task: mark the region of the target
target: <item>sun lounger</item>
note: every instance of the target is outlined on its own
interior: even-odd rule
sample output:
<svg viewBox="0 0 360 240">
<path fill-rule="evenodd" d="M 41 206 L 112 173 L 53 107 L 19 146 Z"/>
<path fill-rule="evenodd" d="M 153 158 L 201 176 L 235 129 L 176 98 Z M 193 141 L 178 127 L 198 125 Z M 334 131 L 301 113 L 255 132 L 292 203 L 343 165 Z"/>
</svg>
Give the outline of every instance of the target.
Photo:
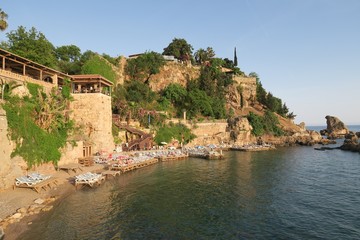
<svg viewBox="0 0 360 240">
<path fill-rule="evenodd" d="M 93 187 L 94 185 L 98 185 L 106 178 L 101 174 L 93 173 L 89 172 L 83 174 L 75 176 L 75 186 L 80 185 L 88 185 L 91 187 Z"/>
<path fill-rule="evenodd" d="M 28 173 L 28 178 L 30 178 L 36 180 L 40 180 L 40 181 L 48 179 L 52 176 L 50 175 L 46 175 L 38 173 L 30 173 L 29 175 Z"/>
<path fill-rule="evenodd" d="M 17 187 L 26 186 L 30 187 L 33 186 L 39 182 L 41 181 L 30 178 L 27 176 L 22 176 L 17 178 L 16 179 L 15 184 Z"/>
<path fill-rule="evenodd" d="M 32 173 L 26 176 L 17 177 L 15 180 L 15 185 L 14 187 L 26 188 L 30 188 L 36 191 L 36 192 L 40 192 L 43 188 L 45 190 L 48 188 L 52 189 L 52 185 L 57 185 L 57 179 L 53 178 L 52 179 L 50 175 L 45 175 L 37 173 Z"/>
</svg>

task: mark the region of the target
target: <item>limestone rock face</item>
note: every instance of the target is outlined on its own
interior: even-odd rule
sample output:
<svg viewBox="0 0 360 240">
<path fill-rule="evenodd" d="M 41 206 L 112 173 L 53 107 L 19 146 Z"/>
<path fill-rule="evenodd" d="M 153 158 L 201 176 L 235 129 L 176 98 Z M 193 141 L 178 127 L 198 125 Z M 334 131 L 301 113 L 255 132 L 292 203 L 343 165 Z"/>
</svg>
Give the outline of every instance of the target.
<svg viewBox="0 0 360 240">
<path fill-rule="evenodd" d="M 326 116 L 327 124 L 327 131 L 328 135 L 336 137 L 337 136 L 343 136 L 348 133 L 350 132 L 343 122 L 336 117 L 332 116 Z"/>
<path fill-rule="evenodd" d="M 8 126 L 6 114 L 5 110 L 0 107 L 0 161 L 0 189 L 5 189 L 11 187 L 14 183 L 14 179 L 22 174 L 21 164 L 26 165 L 24 161 L 20 157 L 16 157 L 12 159 L 10 156 L 15 146 L 13 142 L 8 138 Z"/>
<path fill-rule="evenodd" d="M 186 86 L 186 84 L 189 80 L 198 78 L 200 72 L 198 67 L 194 67 L 185 65 L 178 63 L 174 63 L 168 62 L 161 70 L 160 68 L 160 73 L 154 75 L 150 77 L 150 86 L 153 91 L 159 91 L 165 88 L 170 84 L 173 83 L 177 83 L 183 86 Z"/>
<path fill-rule="evenodd" d="M 229 118 L 228 121 L 228 125 L 227 132 L 229 132 L 230 136 L 230 140 L 234 142 L 236 144 L 241 145 L 249 143 L 256 142 L 256 138 L 252 136 L 251 131 L 252 131 L 252 127 L 246 117 L 235 117 L 233 118 Z"/>
</svg>

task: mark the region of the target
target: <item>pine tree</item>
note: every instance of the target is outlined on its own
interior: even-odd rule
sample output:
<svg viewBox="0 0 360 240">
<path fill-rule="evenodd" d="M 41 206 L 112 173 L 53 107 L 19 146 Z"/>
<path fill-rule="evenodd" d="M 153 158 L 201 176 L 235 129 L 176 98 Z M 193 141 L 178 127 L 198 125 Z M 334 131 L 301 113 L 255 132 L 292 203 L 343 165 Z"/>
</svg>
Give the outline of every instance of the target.
<svg viewBox="0 0 360 240">
<path fill-rule="evenodd" d="M 234 66 L 237 66 L 238 64 L 236 51 L 236 47 L 235 46 L 234 53 Z"/>
</svg>

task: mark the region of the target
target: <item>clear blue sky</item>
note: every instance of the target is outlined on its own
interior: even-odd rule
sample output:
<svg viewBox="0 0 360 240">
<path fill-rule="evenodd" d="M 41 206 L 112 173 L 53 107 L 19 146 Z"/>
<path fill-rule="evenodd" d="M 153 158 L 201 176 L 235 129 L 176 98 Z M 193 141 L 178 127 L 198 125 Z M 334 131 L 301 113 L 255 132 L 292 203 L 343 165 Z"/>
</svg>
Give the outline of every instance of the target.
<svg viewBox="0 0 360 240">
<path fill-rule="evenodd" d="M 360 87 L 360 0 L 225 0 L 221 1 L 201 0 L 135 0 L 129 1 L 107 0 L 63 0 L 59 1 L 39 0 L 1 0 L 1 8 L 9 14 L 7 31 L 0 33 L 0 40 L 6 40 L 5 33 L 16 29 L 21 25 L 28 29 L 34 27 L 45 35 L 56 47 L 73 44 L 79 47 L 83 51 L 90 50 L 115 56 L 124 56 L 149 50 L 161 53 L 173 38 L 183 38 L 194 47 L 194 51 L 200 48 L 212 47 L 218 57 L 232 59 L 234 47 L 237 47 L 239 67 L 246 73 L 255 72 L 259 75 L 265 89 L 282 99 L 297 116 L 295 122 L 299 123 L 303 121 L 308 125 L 326 125 L 325 115 L 333 115 L 338 117 L 346 124 L 360 124 L 359 97 Z"/>
</svg>

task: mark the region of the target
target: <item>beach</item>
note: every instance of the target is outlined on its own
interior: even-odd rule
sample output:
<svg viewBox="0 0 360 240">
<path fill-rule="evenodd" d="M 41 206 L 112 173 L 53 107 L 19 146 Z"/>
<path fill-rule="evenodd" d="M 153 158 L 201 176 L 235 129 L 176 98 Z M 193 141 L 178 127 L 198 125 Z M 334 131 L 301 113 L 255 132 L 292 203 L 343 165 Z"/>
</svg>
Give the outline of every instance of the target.
<svg viewBox="0 0 360 240">
<path fill-rule="evenodd" d="M 5 234 L 5 240 L 17 239 L 19 235 L 28 229 L 34 219 L 40 217 L 42 212 L 49 211 L 55 205 L 70 194 L 76 191 L 75 187 L 71 182 L 74 177 L 80 173 L 91 172 L 104 171 L 104 166 L 96 164 L 88 167 L 82 167 L 82 171 L 77 173 L 73 171 L 67 172 L 62 170 L 53 172 L 52 177 L 57 179 L 58 185 L 46 191 L 42 191 L 39 193 L 29 188 L 9 188 L 0 192 L 0 227 L 3 227 Z M 36 210 L 29 214 L 29 208 L 34 205 L 39 205 L 40 210 Z M 42 199 L 45 203 L 36 204 L 35 201 L 41 202 Z M 28 210 L 24 214 L 24 210 L 24 209 Z M 17 215 L 17 213 L 22 213 Z M 10 217 L 15 215 L 15 217 Z"/>
</svg>

